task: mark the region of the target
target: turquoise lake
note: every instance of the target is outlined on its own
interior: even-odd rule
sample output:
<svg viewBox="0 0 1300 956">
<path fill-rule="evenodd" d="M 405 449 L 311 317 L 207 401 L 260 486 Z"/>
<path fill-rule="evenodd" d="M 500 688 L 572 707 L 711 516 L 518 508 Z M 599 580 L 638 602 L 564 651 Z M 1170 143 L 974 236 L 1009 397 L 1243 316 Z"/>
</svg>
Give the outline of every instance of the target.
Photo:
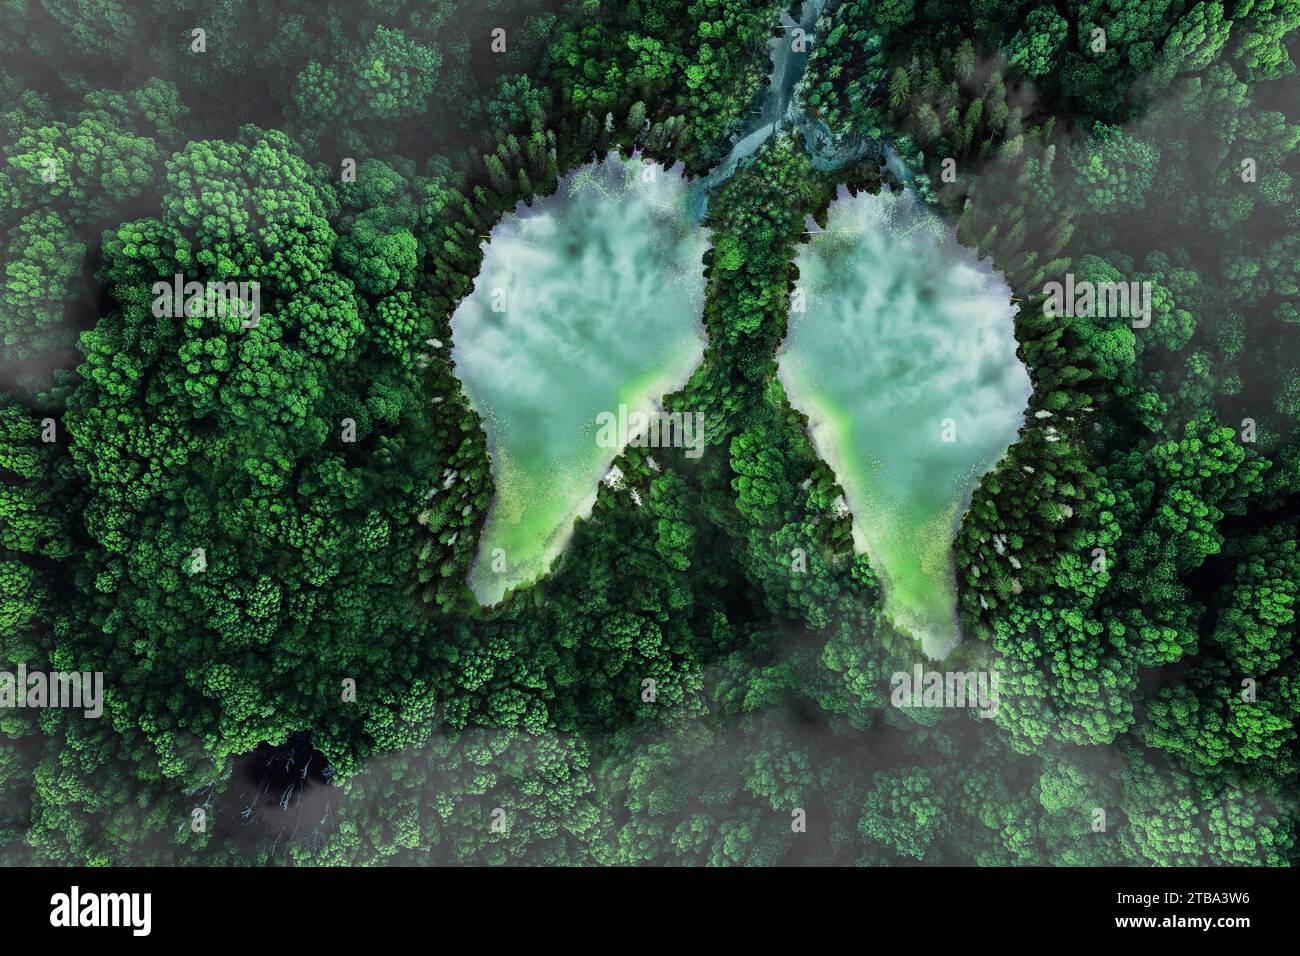
<svg viewBox="0 0 1300 956">
<path fill-rule="evenodd" d="M 831 206 L 825 232 L 809 221 L 810 237 L 797 259 L 805 311 L 792 311 L 787 338 L 778 354 L 780 378 L 793 404 L 810 417 L 810 435 L 819 454 L 836 471 L 852 513 L 855 546 L 867 554 L 884 587 L 885 613 L 895 627 L 917 639 L 930 657 L 943 658 L 960 640 L 951 545 L 975 485 L 1016 438 L 1031 390 L 1028 374 L 1016 355 L 1011 292 L 1001 277 L 957 241 L 951 229 L 919 206 L 909 193 L 850 194 L 844 189 Z"/>
<path fill-rule="evenodd" d="M 460 303 L 452 318 L 453 362 L 472 406 L 483 418 L 496 488 L 469 583 L 481 604 L 496 604 L 511 588 L 536 580 L 562 552 L 577 518 L 589 515 L 599 487 L 619 449 L 597 443 L 599 415 L 626 405 L 631 412 L 652 412 L 664 396 L 681 387 L 702 359 L 705 341 L 701 318 L 704 287 L 702 258 L 710 243 L 690 213 L 687 182 L 673 170 L 612 154 L 602 162 L 582 167 L 563 179 L 554 195 L 520 206 L 493 229 L 473 292 Z"/>
</svg>

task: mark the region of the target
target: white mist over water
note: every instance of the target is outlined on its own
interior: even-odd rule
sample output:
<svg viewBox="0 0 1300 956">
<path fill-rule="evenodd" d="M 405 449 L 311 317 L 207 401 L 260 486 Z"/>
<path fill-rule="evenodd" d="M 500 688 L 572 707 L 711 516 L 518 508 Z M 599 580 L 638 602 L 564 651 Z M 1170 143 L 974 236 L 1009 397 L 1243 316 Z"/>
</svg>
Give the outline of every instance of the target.
<svg viewBox="0 0 1300 956">
<path fill-rule="evenodd" d="M 472 406 L 483 417 L 496 487 L 469 582 L 481 604 L 496 604 L 510 588 L 537 579 L 564 548 L 576 518 L 589 515 L 600 483 L 620 449 L 598 445 L 596 417 L 625 403 L 630 410 L 653 411 L 663 396 L 678 389 L 702 360 L 705 342 L 702 321 L 704 282 L 702 258 L 710 242 L 688 212 L 688 184 L 671 170 L 612 154 L 602 162 L 582 167 L 564 178 L 555 195 L 518 208 L 494 227 L 473 292 L 461 302 L 452 318 L 453 364 Z M 504 311 L 493 311 L 495 290 L 504 295 Z"/>
<path fill-rule="evenodd" d="M 854 516 L 855 547 L 866 551 L 885 588 L 885 615 L 900 629 L 918 639 L 929 656 L 943 658 L 960 640 L 951 546 L 974 487 L 1016 438 L 1031 390 L 1029 377 L 1016 355 L 1011 294 L 1002 277 L 961 245 L 948 227 L 918 205 L 910 193 L 850 194 L 844 188 L 830 208 L 826 232 L 812 236 L 796 260 L 807 311 L 791 314 L 788 334 L 779 355 L 779 376 L 793 404 L 809 416 L 813 446 L 836 472 Z M 955 441 L 944 442 L 946 425 Z"/>
</svg>

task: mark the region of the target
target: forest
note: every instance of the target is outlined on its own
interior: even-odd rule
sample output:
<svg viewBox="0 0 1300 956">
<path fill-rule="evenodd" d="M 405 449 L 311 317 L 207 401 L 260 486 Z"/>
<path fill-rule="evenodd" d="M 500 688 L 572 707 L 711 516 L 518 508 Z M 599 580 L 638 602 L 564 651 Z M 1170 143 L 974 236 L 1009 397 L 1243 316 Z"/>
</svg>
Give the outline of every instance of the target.
<svg viewBox="0 0 1300 956">
<path fill-rule="evenodd" d="M 822 169 L 794 131 L 776 135 L 707 198 L 703 362 L 667 407 L 704 413 L 714 455 L 626 447 L 615 463 L 643 506 L 605 486 L 550 574 L 483 609 L 465 584 L 494 488 L 484 428 L 455 375 L 450 316 L 473 287 L 493 225 L 611 151 L 705 176 L 763 96 L 783 3 L 763 0 L 6 0 L 0 40 L 0 669 L 103 672 L 103 717 L 72 709 L 0 709 L 0 864 L 17 865 L 1290 865 L 1297 860 L 1300 552 L 1300 0 L 830 0 L 818 21 L 798 99 L 838 141 L 887 144 L 907 175 L 873 153 L 840 169 Z M 840 190 L 914 189 L 1015 292 L 1015 338 L 1034 387 L 1020 435 L 976 489 L 953 548 L 964 641 L 941 666 L 1000 674 L 997 714 L 891 706 L 890 676 L 925 659 L 881 612 L 881 583 L 837 503 L 843 491 L 775 374 L 803 242 Z M 1068 274 L 1081 281 L 1151 283 L 1150 325 L 1044 309 L 1047 285 Z M 238 313 L 157 315 L 153 285 L 181 274 L 204 282 L 260 282 L 260 323 L 247 329 Z"/>
</svg>

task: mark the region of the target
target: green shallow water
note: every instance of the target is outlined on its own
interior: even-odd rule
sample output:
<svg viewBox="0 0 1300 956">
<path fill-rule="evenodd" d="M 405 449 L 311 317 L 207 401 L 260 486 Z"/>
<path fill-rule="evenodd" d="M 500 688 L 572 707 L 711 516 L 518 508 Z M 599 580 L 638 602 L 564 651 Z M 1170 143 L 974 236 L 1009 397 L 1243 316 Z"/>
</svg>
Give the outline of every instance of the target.
<svg viewBox="0 0 1300 956">
<path fill-rule="evenodd" d="M 852 512 L 855 546 L 867 553 L 884 586 L 885 614 L 896 627 L 916 638 L 930 657 L 944 657 L 960 640 L 951 545 L 975 485 L 1016 438 L 1031 389 L 1027 372 L 1016 356 L 1009 288 L 998 274 L 957 242 L 950 230 L 919 207 L 909 194 L 850 195 L 844 190 L 831 207 L 826 232 L 812 236 L 797 258 L 806 311 L 792 311 L 788 333 L 779 355 L 779 376 L 793 404 L 810 417 L 810 435 L 818 452 L 836 472 Z"/>
<path fill-rule="evenodd" d="M 453 362 L 472 406 L 483 416 L 496 488 L 469 583 L 481 604 L 495 604 L 511 588 L 537 579 L 564 549 L 576 519 L 590 514 L 598 486 L 619 450 L 597 444 L 597 417 L 623 404 L 646 413 L 684 383 L 703 357 L 703 255 L 709 245 L 706 232 L 691 219 L 686 181 L 660 166 L 651 166 L 653 178 L 644 177 L 645 164 L 613 155 L 566 176 L 554 195 L 519 208 L 493 229 L 475 288 L 452 315 Z M 494 310 L 494 293 L 504 290 L 504 311 Z"/>
</svg>

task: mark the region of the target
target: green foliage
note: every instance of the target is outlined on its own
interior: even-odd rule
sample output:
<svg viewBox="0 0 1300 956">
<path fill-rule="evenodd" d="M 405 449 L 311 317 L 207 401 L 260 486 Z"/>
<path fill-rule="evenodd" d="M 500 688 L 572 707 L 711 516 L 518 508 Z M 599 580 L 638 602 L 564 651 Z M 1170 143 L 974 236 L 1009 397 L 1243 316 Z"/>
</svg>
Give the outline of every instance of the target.
<svg viewBox="0 0 1300 956">
<path fill-rule="evenodd" d="M 1117 128 L 1101 125 L 1093 130 L 1087 149 L 1076 156 L 1075 165 L 1076 181 L 1081 200 L 1090 211 L 1100 214 L 1139 210 L 1145 206 L 1145 194 L 1151 187 L 1159 160 L 1159 151 L 1152 145 L 1135 140 Z"/>
<path fill-rule="evenodd" d="M 1069 23 L 1053 7 L 1034 7 L 1025 20 L 1024 27 L 1013 38 L 1007 51 L 1010 65 L 1027 75 L 1036 78 L 1049 74 L 1054 68 L 1057 55 L 1069 34 Z"/>
<path fill-rule="evenodd" d="M 780 4 L 718 0 L 376 2 L 232 0 L 206 7 L 207 52 L 190 50 L 191 17 L 172 3 L 11 3 L 0 26 L 0 249 L 0 664 L 104 671 L 104 719 L 55 710 L 0 714 L 0 859 L 7 863 L 870 865 L 1291 865 L 1295 850 L 1300 390 L 1293 42 L 1300 15 L 1296 0 L 1083 0 L 1062 5 L 845 0 L 819 23 L 799 101 L 841 143 L 865 143 L 869 161 L 827 171 L 792 134 L 774 137 L 707 198 L 706 361 L 666 407 L 706 413 L 709 454 L 700 459 L 627 448 L 616 461 L 631 495 L 604 488 L 551 574 L 490 610 L 476 607 L 463 582 L 493 489 L 485 436 L 454 375 L 449 317 L 472 287 L 493 225 L 596 155 L 637 151 L 702 175 L 719 161 L 763 94 Z M 997 719 L 891 707 L 890 676 L 917 663 L 913 641 L 880 619 L 880 580 L 854 543 L 840 488 L 774 374 L 798 277 L 794 255 L 840 188 L 873 190 L 900 177 L 1016 290 L 1016 336 L 1035 387 L 1019 438 L 978 486 L 953 549 L 965 641 L 943 667 L 999 672 Z M 1045 316 L 1042 288 L 1071 272 L 1077 281 L 1150 283 L 1150 325 L 1113 315 Z M 167 313 L 153 286 L 185 281 L 257 283 L 259 315 Z M 283 812 L 255 794 L 292 770 Z M 187 826 L 196 804 L 211 811 L 208 833 Z M 487 22 L 507 29 L 507 50 L 493 51 Z M 908 170 L 881 170 L 884 143 Z"/>
</svg>

